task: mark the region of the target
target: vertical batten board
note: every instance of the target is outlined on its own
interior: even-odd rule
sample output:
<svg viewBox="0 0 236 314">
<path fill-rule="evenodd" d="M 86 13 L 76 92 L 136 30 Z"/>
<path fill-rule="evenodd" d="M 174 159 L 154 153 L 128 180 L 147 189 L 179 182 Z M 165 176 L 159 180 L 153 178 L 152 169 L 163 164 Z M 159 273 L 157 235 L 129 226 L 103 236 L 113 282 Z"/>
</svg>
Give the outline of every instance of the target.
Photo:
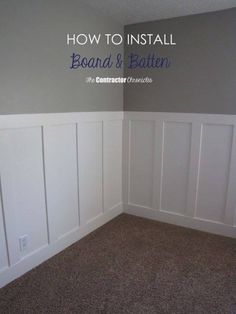
<svg viewBox="0 0 236 314">
<path fill-rule="evenodd" d="M 129 192 L 130 182 L 129 184 L 130 178 L 130 164 L 129 166 L 130 158 L 130 121 L 128 120 L 124 120 L 123 123 L 123 136 L 122 138 L 123 140 L 122 164 L 122 200 L 124 204 L 128 204 Z"/>
<path fill-rule="evenodd" d="M 227 193 L 229 174 L 232 143 L 233 128 L 232 125 L 208 124 L 204 124 L 202 134 L 202 144 L 200 162 L 200 167 L 197 199 L 196 206 L 196 217 L 223 223 L 227 199 Z"/>
<path fill-rule="evenodd" d="M 75 230 L 79 225 L 78 193 L 77 176 L 76 125 L 75 123 L 71 125 L 57 125 L 44 127 L 43 131 L 45 167 L 46 190 L 47 200 L 47 207 L 49 226 L 50 241 L 55 241 L 70 232 Z"/>
<path fill-rule="evenodd" d="M 116 120 L 118 121 L 104 121 L 103 126 L 103 150 L 104 148 L 103 157 L 104 185 L 104 210 L 106 211 L 121 203 L 122 201 L 122 121 Z"/>
<path fill-rule="evenodd" d="M 2 206 L 1 189 L 1 177 L 0 179 L 0 271 L 7 267 L 8 267 L 8 258 L 7 247 L 6 243 L 5 230 L 4 215 Z"/>
<path fill-rule="evenodd" d="M 48 241 L 45 202 L 44 186 L 43 169 L 41 128 L 37 127 L 34 128 L 28 128 L 5 130 L 0 131 L 0 168 L 2 184 L 2 195 L 3 201 L 7 235 L 9 250 L 9 256 L 11 265 L 17 262 L 22 258 L 46 245 Z M 20 251 L 19 237 L 27 235 L 28 246 L 24 251 Z"/>
<path fill-rule="evenodd" d="M 135 204 L 139 204 L 151 208 L 153 205 L 153 173 L 154 153 L 155 131 L 155 121 L 131 121 L 130 148 L 130 189 L 129 202 Z"/>
<path fill-rule="evenodd" d="M 154 145 L 153 176 L 153 209 L 161 209 L 162 184 L 163 164 L 163 157 L 164 135 L 164 123 L 161 121 L 155 121 L 155 134 L 154 139 L 155 143 Z"/>
<path fill-rule="evenodd" d="M 78 123 L 78 146 L 79 168 L 80 197 L 80 210 L 81 224 L 84 225 L 90 222 L 97 217 L 103 213 L 103 180 L 102 167 L 103 163 L 102 158 L 102 142 L 103 144 L 102 135 L 102 121 L 96 122 Z"/>
<path fill-rule="evenodd" d="M 162 211 L 163 210 L 184 214 L 186 210 L 187 206 L 187 192 L 190 156 L 191 144 L 191 124 L 183 122 L 170 122 L 166 121 L 164 125 L 164 136 L 163 169 L 161 207 Z"/>
</svg>

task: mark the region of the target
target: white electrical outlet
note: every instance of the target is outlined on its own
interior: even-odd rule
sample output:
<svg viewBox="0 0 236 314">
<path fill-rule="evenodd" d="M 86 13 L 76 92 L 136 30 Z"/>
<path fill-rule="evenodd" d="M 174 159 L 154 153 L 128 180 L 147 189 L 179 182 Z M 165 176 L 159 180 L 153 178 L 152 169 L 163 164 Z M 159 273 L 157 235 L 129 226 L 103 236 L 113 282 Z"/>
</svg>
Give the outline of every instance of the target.
<svg viewBox="0 0 236 314">
<path fill-rule="evenodd" d="M 27 249 L 28 243 L 28 235 L 24 235 L 20 237 L 19 238 L 20 251 L 25 251 Z"/>
</svg>

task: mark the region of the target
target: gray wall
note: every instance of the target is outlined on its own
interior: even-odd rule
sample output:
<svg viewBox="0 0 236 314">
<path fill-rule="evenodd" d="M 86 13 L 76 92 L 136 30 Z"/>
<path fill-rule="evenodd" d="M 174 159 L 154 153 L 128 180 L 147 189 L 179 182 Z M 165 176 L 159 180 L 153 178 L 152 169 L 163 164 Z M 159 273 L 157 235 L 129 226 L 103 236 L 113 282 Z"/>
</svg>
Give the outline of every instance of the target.
<svg viewBox="0 0 236 314">
<path fill-rule="evenodd" d="M 144 55 L 150 52 L 157 52 L 161 55 L 165 55 L 172 60 L 172 66 L 168 69 L 159 69 L 125 70 L 125 75 L 137 77 L 148 76 L 153 78 L 154 82 L 150 85 L 146 84 L 133 84 L 125 85 L 124 92 L 124 108 L 128 111 L 145 111 L 178 112 L 213 113 L 232 114 L 236 114 L 236 9 L 217 12 L 151 22 L 125 26 L 125 33 L 173 33 L 177 45 L 172 47 L 168 46 L 157 48 L 153 47 L 131 46 L 125 47 L 126 57 L 131 52 L 135 52 L 141 55 Z"/>
<path fill-rule="evenodd" d="M 87 55 L 105 56 L 109 52 L 122 52 L 123 48 L 119 46 L 110 46 L 104 45 L 82 48 L 78 45 L 74 48 L 66 46 L 66 33 L 108 33 L 123 33 L 123 27 L 82 6 L 79 1 L 71 0 L 0 0 L 0 114 L 17 113 L 68 112 L 79 111 L 101 111 L 105 110 L 112 111 L 123 109 L 123 86 L 116 84 L 93 85 L 85 84 L 85 76 L 90 75 L 100 75 L 111 76 L 122 75 L 122 70 L 111 69 L 107 70 L 70 70 L 70 55 L 75 52 Z"/>
</svg>

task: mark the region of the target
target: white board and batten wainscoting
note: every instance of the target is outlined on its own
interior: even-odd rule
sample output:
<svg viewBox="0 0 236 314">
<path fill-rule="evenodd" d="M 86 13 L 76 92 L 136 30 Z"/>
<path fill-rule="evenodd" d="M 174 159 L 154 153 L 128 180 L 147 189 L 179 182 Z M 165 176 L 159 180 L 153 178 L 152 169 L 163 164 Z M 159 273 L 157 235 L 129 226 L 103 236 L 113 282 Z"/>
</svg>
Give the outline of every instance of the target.
<svg viewBox="0 0 236 314">
<path fill-rule="evenodd" d="M 230 115 L 197 114 L 179 113 L 130 112 L 124 112 L 124 156 L 123 165 L 124 169 L 123 184 L 123 201 L 124 211 L 131 214 L 223 235 L 236 237 L 236 116 Z"/>
<path fill-rule="evenodd" d="M 236 237 L 236 116 L 225 115 L 135 112 L 85 112 L 75 113 L 12 115 L 0 116 L 0 278 L 0 288 L 123 212 L 228 236 Z"/>
<path fill-rule="evenodd" d="M 123 211 L 122 204 L 122 134 L 123 112 L 92 112 L 90 113 L 71 113 L 16 115 L 0 116 L 0 159 L 1 191 L 0 214 L 0 288 L 6 284 L 60 251 L 118 215 Z"/>
</svg>

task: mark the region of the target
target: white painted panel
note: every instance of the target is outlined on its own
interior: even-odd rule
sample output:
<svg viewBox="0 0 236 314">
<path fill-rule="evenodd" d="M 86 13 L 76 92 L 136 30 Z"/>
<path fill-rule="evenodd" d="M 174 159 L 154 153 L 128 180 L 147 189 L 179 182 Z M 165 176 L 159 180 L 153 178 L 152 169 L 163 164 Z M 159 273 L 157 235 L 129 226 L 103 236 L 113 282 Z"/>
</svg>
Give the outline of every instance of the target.
<svg viewBox="0 0 236 314">
<path fill-rule="evenodd" d="M 186 210 L 187 195 L 188 187 L 188 180 L 191 144 L 191 123 L 184 123 L 166 122 L 164 129 L 164 140 L 163 163 L 163 170 L 161 204 L 161 209 L 175 212 L 183 214 Z"/>
<path fill-rule="evenodd" d="M 3 184 L 3 198 L 7 230 L 7 238 L 9 245 L 10 266 L 8 267 L 5 236 L 3 225 L 2 209 L 0 205 L 0 287 L 1 287 L 33 268 L 121 213 L 123 209 L 122 203 L 103 213 L 103 199 L 102 182 L 110 189 L 108 181 L 112 177 L 111 173 L 112 165 L 114 166 L 114 177 L 118 174 L 119 162 L 115 164 L 115 154 L 113 150 L 120 151 L 119 144 L 122 138 L 116 139 L 123 117 L 123 112 L 85 112 L 79 113 L 40 114 L 0 116 L 0 173 Z M 77 213 L 69 206 L 62 225 L 62 206 L 67 199 L 69 205 L 75 201 L 75 180 L 77 173 L 76 162 L 76 123 L 81 123 L 81 143 L 83 147 L 81 174 L 83 201 L 82 199 L 83 209 L 81 222 L 87 222 L 86 226 L 78 227 L 79 218 L 78 213 L 78 194 L 76 189 Z M 111 181 L 112 190 L 104 195 L 108 208 L 118 200 L 119 190 L 115 191 L 115 184 Z M 28 249 L 20 254 L 18 238 L 28 233 Z M 45 204 L 45 191 L 48 197 L 49 229 L 47 227 L 47 216 Z M 102 138 L 102 122 L 97 121 L 104 121 L 105 126 L 104 133 L 104 146 Z M 44 129 L 45 146 L 43 151 L 42 125 Z M 51 240 L 56 240 L 48 243 L 48 229 L 51 233 Z M 43 153 L 45 157 L 45 174 L 43 167 Z M 102 163 L 102 153 L 108 154 Z M 102 178 L 102 168 L 107 178 Z M 46 178 L 47 186 L 43 185 Z M 116 146 L 112 141 L 117 140 Z M 61 203 L 57 200 L 62 197 Z M 57 211 L 52 212 L 57 206 Z M 52 200 L 53 195 L 56 199 Z"/>
<path fill-rule="evenodd" d="M 1 194 L 0 195 L 0 271 L 3 269 L 8 266 L 7 248 L 6 243 L 5 232 L 4 227 L 3 214 L 2 207 Z M 0 192 L 1 193 L 1 190 Z"/>
<path fill-rule="evenodd" d="M 116 205 L 122 202 L 122 121 L 108 121 L 104 122 L 103 143 L 104 150 L 103 154 L 104 158 L 103 162 L 104 176 L 104 209 L 108 210 L 112 208 Z"/>
<path fill-rule="evenodd" d="M 229 125 L 221 125 L 207 124 L 203 126 L 202 137 L 202 144 L 200 164 L 199 181 L 196 216 L 202 218 L 222 222 L 224 219 L 224 215 L 226 203 L 227 192 L 229 171 L 231 151 L 232 141 L 232 135 L 233 127 Z"/>
<path fill-rule="evenodd" d="M 80 197 L 80 211 L 81 223 L 85 224 L 93 219 L 99 215 L 103 213 L 103 190 L 102 185 L 103 181 L 102 172 L 102 122 L 90 122 L 86 123 L 82 123 L 78 125 L 78 143 L 79 165 L 79 175 Z"/>
<path fill-rule="evenodd" d="M 187 206 L 185 214 L 187 216 L 193 217 L 195 213 L 196 198 L 198 183 L 199 154 L 200 150 L 201 140 L 201 124 L 202 123 L 193 121 L 192 123 L 191 138 L 191 150 L 190 157 L 189 170 L 188 185 L 187 202 Z"/>
<path fill-rule="evenodd" d="M 225 213 L 224 221 L 226 225 L 227 224 L 236 226 L 236 195 L 235 191 L 236 183 L 236 127 L 234 124 L 233 129 L 232 145 L 230 162 L 229 173 L 229 180 L 228 184 L 227 197 Z"/>
<path fill-rule="evenodd" d="M 22 257 L 40 248 L 48 243 L 45 202 L 43 170 L 42 149 L 42 136 L 40 126 L 34 128 L 16 129 L 0 131 L 0 168 L 2 180 L 2 193 L 6 223 L 10 260 L 11 264 L 16 262 Z M 20 252 L 19 245 L 19 236 L 28 235 L 28 247 L 22 252 Z"/>
<path fill-rule="evenodd" d="M 69 232 L 78 227 L 79 223 L 78 198 L 77 171 L 76 124 L 72 125 L 65 125 L 49 126 L 44 128 L 44 145 L 45 167 L 45 172 L 47 196 L 47 206 L 49 222 L 49 227 L 50 241 L 54 241 Z"/>
<path fill-rule="evenodd" d="M 183 113 L 124 112 L 124 119 L 124 170 L 123 174 L 124 206 L 125 210 L 133 214 L 183 225 L 207 231 L 236 237 L 236 205 L 235 201 L 236 163 L 236 137 L 232 129 L 236 127 L 236 116 L 226 115 L 193 114 Z M 147 127 L 154 122 L 155 124 L 155 139 L 153 147 L 154 162 L 150 159 L 152 131 Z M 152 189 L 152 201 L 151 194 Z"/>
<path fill-rule="evenodd" d="M 130 148 L 130 191 L 129 200 L 131 203 L 138 204 L 149 207 L 151 207 L 153 202 L 153 169 L 154 147 L 155 123 L 154 121 L 131 121 Z"/>
</svg>

